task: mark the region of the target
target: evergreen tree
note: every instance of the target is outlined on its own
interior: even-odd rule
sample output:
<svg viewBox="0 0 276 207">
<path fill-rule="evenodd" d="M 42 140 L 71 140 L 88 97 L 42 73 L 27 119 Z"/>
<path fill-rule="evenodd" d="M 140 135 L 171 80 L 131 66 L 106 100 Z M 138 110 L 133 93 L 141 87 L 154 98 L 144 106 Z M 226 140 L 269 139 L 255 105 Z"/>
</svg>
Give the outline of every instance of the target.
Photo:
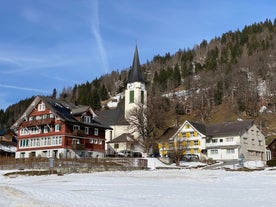
<svg viewBox="0 0 276 207">
<path fill-rule="evenodd" d="M 181 77 L 180 70 L 178 66 L 178 64 L 176 64 L 174 68 L 173 75 L 173 80 L 175 84 L 175 87 L 178 87 L 181 83 Z"/>
</svg>

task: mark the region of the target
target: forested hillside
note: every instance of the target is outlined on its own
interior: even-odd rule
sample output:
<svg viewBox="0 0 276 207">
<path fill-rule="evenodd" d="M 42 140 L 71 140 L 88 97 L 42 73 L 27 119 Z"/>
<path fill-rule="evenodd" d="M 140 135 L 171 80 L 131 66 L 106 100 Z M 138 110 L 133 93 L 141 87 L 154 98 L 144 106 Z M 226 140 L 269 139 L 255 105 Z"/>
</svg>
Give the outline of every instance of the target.
<svg viewBox="0 0 276 207">
<path fill-rule="evenodd" d="M 215 37 L 209 42 L 204 40 L 193 48 L 181 49 L 174 54 L 157 55 L 142 65 L 142 69 L 147 85 L 149 97 L 153 97 L 160 100 L 167 99 L 164 101 L 154 101 L 156 105 L 166 103 L 166 107 L 161 107 L 160 113 L 164 113 L 167 120 L 166 125 L 170 125 L 178 121 L 187 118 L 204 122 L 229 121 L 241 117 L 246 119 L 251 118 L 257 120 L 263 127 L 270 126 L 270 134 L 276 133 L 276 128 L 274 123 L 276 99 L 276 20 L 272 21 L 267 19 L 263 22 L 253 24 L 245 27 L 241 30 L 229 31 L 223 34 L 219 37 Z M 120 71 L 114 71 L 90 82 L 65 88 L 60 93 L 57 98 L 64 99 L 81 104 L 90 105 L 95 109 L 101 109 L 101 102 L 124 90 L 128 69 L 123 69 Z M 6 111 L 0 111 L 0 128 L 5 128 L 10 126 L 14 121 L 25 109 L 32 99 L 21 101 L 17 104 L 8 107 Z M 56 91 L 54 88 L 52 96 L 56 98 Z M 182 91 L 181 95 L 172 94 L 178 91 Z M 262 112 L 260 114 L 260 107 L 265 106 Z M 173 95 L 163 96 L 169 92 Z"/>
</svg>

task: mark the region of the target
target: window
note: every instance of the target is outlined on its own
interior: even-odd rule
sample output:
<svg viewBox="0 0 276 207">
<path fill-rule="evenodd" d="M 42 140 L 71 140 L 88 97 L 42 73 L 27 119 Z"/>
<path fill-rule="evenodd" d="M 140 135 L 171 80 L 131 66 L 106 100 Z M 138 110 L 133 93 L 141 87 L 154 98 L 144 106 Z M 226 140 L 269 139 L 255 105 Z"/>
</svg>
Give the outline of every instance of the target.
<svg viewBox="0 0 276 207">
<path fill-rule="evenodd" d="M 89 143 L 92 144 L 94 144 L 94 140 L 92 139 L 90 139 Z"/>
<path fill-rule="evenodd" d="M 235 153 L 234 149 L 226 149 L 226 153 L 229 154 L 234 154 Z"/>
<path fill-rule="evenodd" d="M 80 130 L 80 126 L 77 125 L 73 125 L 73 130 L 75 131 L 76 130 Z"/>
<path fill-rule="evenodd" d="M 89 127 L 85 127 L 85 134 L 89 134 Z"/>
<path fill-rule="evenodd" d="M 43 151 L 42 153 L 42 157 L 47 157 L 47 151 Z"/>
<path fill-rule="evenodd" d="M 114 146 L 115 149 L 118 149 L 119 147 L 119 143 L 115 143 Z"/>
<path fill-rule="evenodd" d="M 252 128 L 251 133 L 253 136 L 254 134 L 254 130 Z"/>
<path fill-rule="evenodd" d="M 48 125 L 44 126 L 44 133 L 49 133 L 50 129 Z"/>
<path fill-rule="evenodd" d="M 263 146 L 263 141 L 262 140 L 258 140 L 259 144 L 259 146 Z"/>
<path fill-rule="evenodd" d="M 89 116 L 83 116 L 82 119 L 83 122 L 86 123 L 91 123 L 91 117 Z"/>
<path fill-rule="evenodd" d="M 59 132 L 61 129 L 61 125 L 60 124 L 56 124 L 55 127 L 55 132 Z"/>
<path fill-rule="evenodd" d="M 97 136 L 98 136 L 98 128 L 94 128 L 94 135 Z"/>
<path fill-rule="evenodd" d="M 112 131 L 110 131 L 110 140 L 112 140 Z"/>
<path fill-rule="evenodd" d="M 141 103 L 144 104 L 144 91 L 141 91 Z"/>
<path fill-rule="evenodd" d="M 130 98 L 129 103 L 134 103 L 134 91 L 130 91 Z"/>
<path fill-rule="evenodd" d="M 227 139 L 226 137 L 226 142 L 230 142 L 234 141 L 234 138 L 232 137 L 228 137 Z"/>
<path fill-rule="evenodd" d="M 210 152 L 211 155 L 217 155 L 218 154 L 218 150 L 216 149 L 211 149 Z"/>
<path fill-rule="evenodd" d="M 20 135 L 28 135 L 28 129 L 27 128 L 24 128 L 20 129 Z"/>
<path fill-rule="evenodd" d="M 51 145 L 51 138 L 49 136 L 47 139 L 47 145 Z"/>
<path fill-rule="evenodd" d="M 62 143 L 62 137 L 60 135 L 58 138 L 58 144 L 61 145 Z"/>
<path fill-rule="evenodd" d="M 255 139 L 252 139 L 252 145 L 255 145 Z"/>
<path fill-rule="evenodd" d="M 38 105 L 38 111 L 45 111 L 45 105 L 46 104 L 42 103 Z"/>
<path fill-rule="evenodd" d="M 198 146 L 196 145 L 198 145 L 198 140 L 196 140 L 195 142 L 194 140 L 194 145 Z"/>
<path fill-rule="evenodd" d="M 212 143 L 217 143 L 218 141 L 218 139 L 212 139 Z"/>
</svg>

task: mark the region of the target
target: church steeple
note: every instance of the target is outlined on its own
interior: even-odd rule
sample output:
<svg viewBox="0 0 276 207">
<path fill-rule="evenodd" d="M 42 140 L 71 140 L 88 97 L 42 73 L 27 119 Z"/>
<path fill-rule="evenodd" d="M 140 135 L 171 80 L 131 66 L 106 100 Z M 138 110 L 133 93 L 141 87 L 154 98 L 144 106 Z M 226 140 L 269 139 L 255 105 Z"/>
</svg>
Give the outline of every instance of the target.
<svg viewBox="0 0 276 207">
<path fill-rule="evenodd" d="M 140 67 L 141 67 L 140 64 L 138 52 L 137 45 L 136 46 L 134 54 L 133 62 L 131 70 L 130 70 L 127 82 L 128 83 L 138 82 L 145 83 Z"/>
<path fill-rule="evenodd" d="M 130 111 L 141 104 L 145 107 L 146 107 L 147 97 L 147 92 L 145 86 L 145 81 L 142 75 L 141 69 L 138 52 L 137 45 L 136 46 L 134 54 L 133 62 L 131 70 L 130 70 L 127 82 L 127 86 L 125 92 L 125 116 L 126 120 L 128 116 L 128 112 Z"/>
</svg>

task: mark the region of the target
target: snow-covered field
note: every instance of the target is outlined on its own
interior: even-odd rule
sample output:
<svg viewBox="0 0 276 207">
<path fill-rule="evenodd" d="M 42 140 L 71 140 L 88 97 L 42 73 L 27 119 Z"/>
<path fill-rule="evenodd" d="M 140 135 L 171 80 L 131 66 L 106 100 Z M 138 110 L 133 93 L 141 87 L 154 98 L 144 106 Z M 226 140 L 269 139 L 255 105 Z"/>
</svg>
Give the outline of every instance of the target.
<svg viewBox="0 0 276 207">
<path fill-rule="evenodd" d="M 129 207 L 134 206 L 153 207 L 208 206 L 212 207 L 217 206 L 232 206 L 269 207 L 276 206 L 276 170 L 271 170 L 248 172 L 229 172 L 221 170 L 185 169 L 182 170 L 176 169 L 170 170 L 129 171 L 123 172 L 100 172 L 88 174 L 69 174 L 62 176 L 53 175 L 45 176 L 27 176 L 7 177 L 1 176 L 7 171 L 0 171 L 0 207 L 12 207 L 16 206 L 20 207 L 53 206 L 57 207 L 61 206 L 72 207 L 78 206 L 87 207 Z"/>
</svg>

